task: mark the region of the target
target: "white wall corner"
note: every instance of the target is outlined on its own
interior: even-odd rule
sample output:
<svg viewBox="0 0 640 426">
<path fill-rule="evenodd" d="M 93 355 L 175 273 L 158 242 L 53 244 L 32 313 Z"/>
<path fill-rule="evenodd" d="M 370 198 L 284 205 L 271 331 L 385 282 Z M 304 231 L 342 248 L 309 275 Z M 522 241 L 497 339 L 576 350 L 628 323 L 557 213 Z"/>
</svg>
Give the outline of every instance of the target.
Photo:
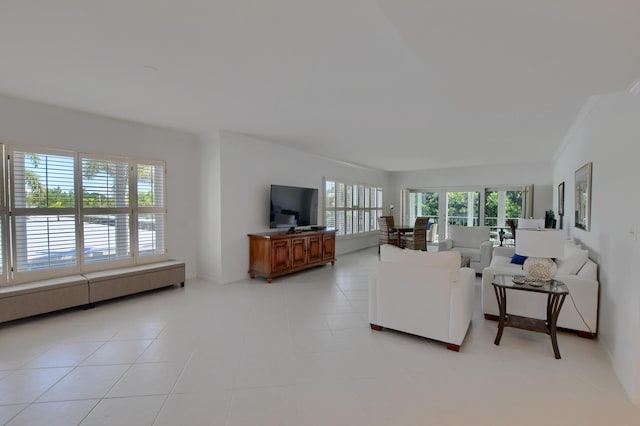
<svg viewBox="0 0 640 426">
<path fill-rule="evenodd" d="M 596 95 L 588 98 L 579 111 L 560 145 L 554 153 L 552 160 L 555 163 L 560 157 L 570 143 L 574 138 L 576 134 L 591 112 L 596 105 L 601 95 Z"/>
</svg>

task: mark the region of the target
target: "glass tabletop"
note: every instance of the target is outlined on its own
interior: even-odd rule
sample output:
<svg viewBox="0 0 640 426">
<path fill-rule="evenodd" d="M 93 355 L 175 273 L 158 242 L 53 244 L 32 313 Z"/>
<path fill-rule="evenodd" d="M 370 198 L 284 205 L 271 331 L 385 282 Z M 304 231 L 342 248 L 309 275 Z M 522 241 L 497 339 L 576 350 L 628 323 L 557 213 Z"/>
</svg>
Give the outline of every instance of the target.
<svg viewBox="0 0 640 426">
<path fill-rule="evenodd" d="M 550 294 L 556 294 L 560 295 L 569 293 L 568 287 L 562 282 L 557 280 L 541 281 L 537 281 L 522 275 L 514 275 L 498 274 L 493 277 L 492 284 L 495 286 L 505 288 L 511 288 L 520 290 Z"/>
</svg>

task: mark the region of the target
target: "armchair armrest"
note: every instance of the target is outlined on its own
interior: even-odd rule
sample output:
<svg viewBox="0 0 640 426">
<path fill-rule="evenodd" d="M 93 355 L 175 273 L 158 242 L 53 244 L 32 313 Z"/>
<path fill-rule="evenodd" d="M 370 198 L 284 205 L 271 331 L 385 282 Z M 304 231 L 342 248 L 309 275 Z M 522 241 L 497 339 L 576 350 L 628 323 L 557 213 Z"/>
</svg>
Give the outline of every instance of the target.
<svg viewBox="0 0 640 426">
<path fill-rule="evenodd" d="M 452 287 L 449 338 L 449 343 L 460 345 L 464 339 L 473 314 L 473 304 L 475 292 L 475 270 L 470 267 L 460 268 L 459 282 Z"/>
<path fill-rule="evenodd" d="M 493 250 L 493 243 L 490 241 L 484 241 L 480 246 L 480 266 L 483 268 L 490 266 Z"/>
<path fill-rule="evenodd" d="M 574 304 L 565 302 L 562 310 L 560 314 L 563 323 L 565 327 L 578 330 L 587 330 L 582 321 L 583 318 L 592 332 L 596 333 L 598 325 L 598 305 L 599 283 L 597 280 L 581 278 L 574 275 L 557 275 L 555 278 L 565 283 L 570 291 Z M 575 312 L 575 306 L 583 317 L 580 318 L 577 312 Z"/>
<path fill-rule="evenodd" d="M 453 247 L 453 240 L 451 239 L 444 239 L 446 240 L 439 241 L 438 244 L 438 251 L 447 251 L 452 249 Z"/>
</svg>

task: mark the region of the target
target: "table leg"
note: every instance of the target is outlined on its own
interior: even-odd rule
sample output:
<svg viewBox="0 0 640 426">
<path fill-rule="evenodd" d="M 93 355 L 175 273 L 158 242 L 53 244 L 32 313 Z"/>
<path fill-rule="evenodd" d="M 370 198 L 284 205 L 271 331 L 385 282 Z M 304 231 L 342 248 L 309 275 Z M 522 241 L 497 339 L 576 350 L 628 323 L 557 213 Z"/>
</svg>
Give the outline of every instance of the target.
<svg viewBox="0 0 640 426">
<path fill-rule="evenodd" d="M 561 295 L 551 295 L 551 293 L 548 297 L 547 306 L 547 324 L 549 331 L 556 360 L 561 358 L 557 342 L 557 331 L 556 326 L 558 317 L 563 304 L 567 294 Z"/>
<path fill-rule="evenodd" d="M 499 345 L 503 332 L 505 324 L 506 318 L 506 310 L 507 302 L 506 293 L 506 289 L 501 287 L 494 286 L 494 289 L 496 296 L 499 309 L 499 319 L 498 330 L 496 338 L 494 342 L 495 345 Z"/>
</svg>

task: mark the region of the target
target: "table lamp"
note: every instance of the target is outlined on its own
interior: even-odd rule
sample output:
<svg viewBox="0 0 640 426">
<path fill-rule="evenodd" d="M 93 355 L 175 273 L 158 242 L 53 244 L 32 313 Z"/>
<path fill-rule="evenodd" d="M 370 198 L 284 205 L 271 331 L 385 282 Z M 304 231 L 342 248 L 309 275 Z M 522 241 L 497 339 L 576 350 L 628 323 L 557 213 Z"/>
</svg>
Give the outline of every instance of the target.
<svg viewBox="0 0 640 426">
<path fill-rule="evenodd" d="M 541 229 L 537 230 L 531 229 L 518 229 L 516 241 L 516 253 L 523 256 L 528 256 L 524 264 L 524 270 L 528 276 L 536 280 L 544 281 L 551 280 L 557 271 L 557 267 L 552 258 L 560 258 L 564 256 L 564 240 L 563 231 L 559 230 Z"/>
</svg>

